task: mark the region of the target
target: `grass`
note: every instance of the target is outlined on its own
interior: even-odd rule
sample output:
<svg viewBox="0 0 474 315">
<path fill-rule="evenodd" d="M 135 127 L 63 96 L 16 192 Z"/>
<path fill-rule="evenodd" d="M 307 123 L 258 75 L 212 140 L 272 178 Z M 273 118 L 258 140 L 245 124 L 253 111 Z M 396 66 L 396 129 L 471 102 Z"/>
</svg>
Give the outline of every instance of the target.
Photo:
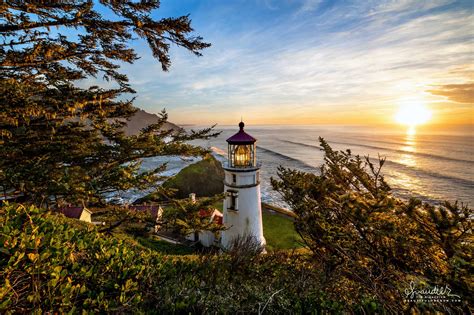
<svg viewBox="0 0 474 315">
<path fill-rule="evenodd" d="M 214 208 L 218 210 L 222 213 L 223 211 L 223 201 L 221 200 L 219 201 L 218 201 L 212 205 Z"/>
<path fill-rule="evenodd" d="M 284 215 L 269 211 L 265 209 L 262 209 L 262 213 L 264 236 L 267 243 L 267 250 L 286 250 L 304 247 L 301 243 L 301 238 L 295 230 L 292 218 L 288 217 Z M 217 209 L 222 212 L 223 204 L 221 200 L 212 205 Z"/>
<path fill-rule="evenodd" d="M 299 248 L 303 247 L 300 236 L 297 233 L 294 228 L 293 220 L 290 218 L 276 213 L 272 213 L 266 210 L 262 210 L 264 236 L 266 240 L 267 244 L 267 250 L 285 250 Z"/>
<path fill-rule="evenodd" d="M 167 242 L 153 237 L 136 237 L 136 239 L 140 245 L 149 249 L 168 255 L 189 255 L 195 253 L 194 249 L 183 245 L 173 244 Z"/>
</svg>

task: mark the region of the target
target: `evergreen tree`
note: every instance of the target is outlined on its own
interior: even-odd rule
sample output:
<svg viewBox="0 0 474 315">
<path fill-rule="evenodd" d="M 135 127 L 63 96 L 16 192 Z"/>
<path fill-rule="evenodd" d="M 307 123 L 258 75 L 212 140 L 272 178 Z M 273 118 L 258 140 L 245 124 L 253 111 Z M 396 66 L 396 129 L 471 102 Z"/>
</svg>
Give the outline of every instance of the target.
<svg viewBox="0 0 474 315">
<path fill-rule="evenodd" d="M 148 188 L 159 179 L 158 173 L 163 170 L 163 165 L 149 172 L 138 173 L 141 158 L 162 155 L 194 155 L 203 153 L 202 149 L 186 144 L 188 140 L 213 136 L 212 128 L 187 133 L 161 130 L 167 118 L 166 112 L 162 112 L 160 121 L 143 129 L 137 136 L 126 136 L 122 130 L 126 120 L 136 111 L 132 100 L 124 100 L 124 93 L 134 93 L 126 76 L 120 72 L 120 64 L 134 62 L 139 58 L 131 46 L 135 39 L 147 41 L 154 57 L 161 63 L 164 72 L 172 65 L 169 54 L 170 45 L 175 44 L 200 57 L 202 49 L 211 46 L 198 36 L 194 36 L 189 17 L 153 19 L 151 13 L 160 6 L 159 1 L 130 2 L 126 1 L 59 1 L 47 2 L 7 1 L 0 4 L 0 42 L 0 184 L 4 194 L 14 191 L 21 192 L 26 200 L 39 204 L 54 202 L 101 202 L 105 193 L 132 188 Z M 101 78 L 116 83 L 114 88 L 80 87 L 79 81 L 90 77 Z"/>
<path fill-rule="evenodd" d="M 294 225 L 304 241 L 314 254 L 317 264 L 321 264 L 325 274 L 324 289 L 340 299 L 349 303 L 374 297 L 388 310 L 399 312 L 415 306 L 404 302 L 406 289 L 411 281 L 442 287 L 449 286 L 453 294 L 462 296 L 462 302 L 418 305 L 420 307 L 468 312 L 473 300 L 473 264 L 472 209 L 460 204 L 447 202 L 442 206 L 435 207 L 415 199 L 402 200 L 392 195 L 391 190 L 380 173 L 385 160 L 380 158 L 377 166 L 370 159 L 352 155 L 350 151 L 334 151 L 324 139 L 320 138 L 321 147 L 325 154 L 325 162 L 318 175 L 279 167 L 278 179 L 272 179 L 272 186 L 280 192 L 297 216 Z"/>
</svg>

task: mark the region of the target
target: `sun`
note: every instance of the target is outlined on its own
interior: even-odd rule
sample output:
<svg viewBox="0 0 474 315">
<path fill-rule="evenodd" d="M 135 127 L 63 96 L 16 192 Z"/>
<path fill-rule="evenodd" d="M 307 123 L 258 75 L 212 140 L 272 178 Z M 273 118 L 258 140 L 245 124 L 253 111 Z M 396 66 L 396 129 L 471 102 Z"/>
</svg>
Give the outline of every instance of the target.
<svg viewBox="0 0 474 315">
<path fill-rule="evenodd" d="M 423 105 L 415 103 L 417 104 L 405 104 L 401 105 L 395 117 L 396 121 L 401 124 L 406 125 L 413 129 L 415 126 L 423 124 L 429 121 L 431 117 L 431 111 Z"/>
</svg>

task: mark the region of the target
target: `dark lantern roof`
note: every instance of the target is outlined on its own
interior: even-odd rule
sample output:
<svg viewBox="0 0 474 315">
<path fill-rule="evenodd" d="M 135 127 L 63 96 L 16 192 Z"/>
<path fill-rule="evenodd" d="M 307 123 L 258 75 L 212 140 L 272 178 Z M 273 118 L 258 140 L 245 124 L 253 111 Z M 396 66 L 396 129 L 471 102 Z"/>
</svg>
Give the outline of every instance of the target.
<svg viewBox="0 0 474 315">
<path fill-rule="evenodd" d="M 255 138 L 245 132 L 244 129 L 245 124 L 241 121 L 239 124 L 240 131 L 235 134 L 226 140 L 229 144 L 252 144 L 257 141 L 256 140 Z"/>
</svg>

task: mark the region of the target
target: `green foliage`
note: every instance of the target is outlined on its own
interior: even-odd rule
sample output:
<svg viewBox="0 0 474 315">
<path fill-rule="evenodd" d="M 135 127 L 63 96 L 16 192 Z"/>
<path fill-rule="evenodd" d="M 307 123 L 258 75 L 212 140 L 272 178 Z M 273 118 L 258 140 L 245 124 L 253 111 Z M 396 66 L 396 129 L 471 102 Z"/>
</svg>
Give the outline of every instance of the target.
<svg viewBox="0 0 474 315">
<path fill-rule="evenodd" d="M 98 233 L 94 226 L 40 210 L 33 206 L 5 205 L 0 209 L 0 312 L 7 313 L 55 312 L 60 313 L 77 312 L 102 313 L 106 312 L 123 313 L 232 313 L 241 312 L 256 313 L 264 311 L 271 314 L 339 312 L 349 309 L 343 304 L 329 299 L 320 289 L 318 268 L 305 255 L 282 252 L 251 257 L 235 264 L 236 257 L 231 255 L 183 256 L 173 256 L 163 255 L 118 238 Z"/>
<path fill-rule="evenodd" d="M 168 117 L 163 111 L 158 122 L 143 129 L 138 135 L 126 136 L 122 130 L 126 120 L 137 110 L 133 106 L 133 100 L 124 100 L 124 93 L 134 93 L 126 76 L 119 72 L 120 63 L 133 63 L 138 58 L 131 45 L 136 38 L 146 41 L 165 71 L 170 67 L 169 46 L 175 44 L 197 55 L 209 45 L 198 36 L 191 35 L 193 31 L 188 16 L 155 20 L 151 13 L 160 6 L 158 1 L 147 1 L 138 3 L 115 1 L 70 3 L 12 2 L 0 3 L 0 15 L 4 23 L 0 25 L 1 41 L 0 48 L 0 186 L 4 192 L 19 191 L 30 202 L 38 204 L 57 203 L 102 202 L 105 193 L 134 188 L 149 188 L 160 178 L 158 174 L 165 166 L 143 173 L 138 172 L 141 158 L 162 155 L 191 155 L 202 154 L 204 150 L 185 144 L 189 140 L 212 136 L 211 128 L 187 134 L 162 129 Z M 101 77 L 110 82 L 112 88 L 88 87 L 83 89 L 78 80 Z"/>
<path fill-rule="evenodd" d="M 369 159 L 351 155 L 350 151 L 342 152 L 334 151 L 324 140 L 319 139 L 325 154 L 325 162 L 319 175 L 279 167 L 279 180 L 272 179 L 273 187 L 280 192 L 296 214 L 295 227 L 325 272 L 325 292 L 348 303 L 363 301 L 362 295 L 373 296 L 386 309 L 397 312 L 415 307 L 404 302 L 403 290 L 411 280 L 424 281 L 433 286 L 443 287 L 447 284 L 454 293 L 462 296 L 462 303 L 429 304 L 423 310 L 436 310 L 468 311 L 473 298 L 473 263 L 472 210 L 465 206 L 446 202 L 444 206 L 436 207 L 414 200 L 404 201 L 392 196 L 389 187 L 380 172 L 385 160 L 381 158 L 376 166 Z"/>
<path fill-rule="evenodd" d="M 191 201 L 189 198 L 177 200 L 173 200 L 173 206 L 169 207 L 164 211 L 162 221 L 161 219 L 160 225 L 166 229 L 169 229 L 182 235 L 186 235 L 198 231 L 209 231 L 217 233 L 224 228 L 213 221 L 212 222 L 210 217 L 215 209 L 214 204 L 218 201 L 223 199 L 223 195 L 219 194 L 209 198 L 197 198 L 195 202 Z M 202 215 L 203 212 L 207 213 L 209 215 Z"/>
<path fill-rule="evenodd" d="M 49 214 L 34 207 L 16 206 L 6 206 L 1 209 L 1 244 L 2 286 L 0 297 L 2 310 L 15 310 L 19 312 L 28 312 L 36 309 L 66 311 L 71 311 L 82 305 L 83 309 L 95 310 L 104 309 L 119 310 L 121 305 L 129 303 L 134 304 L 142 300 L 141 292 L 137 290 L 138 284 L 136 280 L 145 270 L 145 266 L 140 263 L 147 257 L 146 253 L 137 253 L 132 251 L 120 241 L 112 238 L 103 238 L 93 227 L 75 226 L 62 217 Z"/>
</svg>

